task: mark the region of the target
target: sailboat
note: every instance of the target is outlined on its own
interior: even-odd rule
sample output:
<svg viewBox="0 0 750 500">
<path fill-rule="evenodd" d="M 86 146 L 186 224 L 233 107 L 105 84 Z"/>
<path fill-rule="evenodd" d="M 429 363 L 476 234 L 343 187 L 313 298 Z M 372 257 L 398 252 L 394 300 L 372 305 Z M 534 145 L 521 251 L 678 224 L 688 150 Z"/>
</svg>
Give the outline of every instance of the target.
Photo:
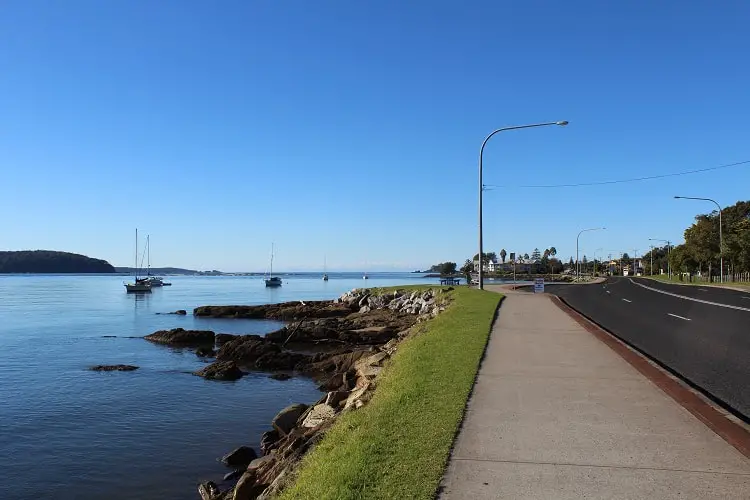
<svg viewBox="0 0 750 500">
<path fill-rule="evenodd" d="M 150 235 L 147 235 L 147 275 L 146 282 L 152 286 L 150 287 L 156 287 L 171 286 L 171 283 L 164 282 L 163 278 L 151 275 L 150 270 Z"/>
<path fill-rule="evenodd" d="M 274 248 L 272 243 L 270 271 L 268 276 L 265 280 L 265 287 L 280 287 L 282 284 L 282 280 L 278 277 L 273 277 L 273 268 Z"/>
<path fill-rule="evenodd" d="M 323 281 L 328 281 L 329 279 L 328 275 L 326 271 L 326 259 L 324 256 L 324 268 Z"/>
<path fill-rule="evenodd" d="M 146 279 L 140 279 L 138 276 L 138 231 L 136 228 L 135 251 L 135 260 L 134 283 L 124 283 L 127 293 L 151 293 L 151 286 Z"/>
</svg>

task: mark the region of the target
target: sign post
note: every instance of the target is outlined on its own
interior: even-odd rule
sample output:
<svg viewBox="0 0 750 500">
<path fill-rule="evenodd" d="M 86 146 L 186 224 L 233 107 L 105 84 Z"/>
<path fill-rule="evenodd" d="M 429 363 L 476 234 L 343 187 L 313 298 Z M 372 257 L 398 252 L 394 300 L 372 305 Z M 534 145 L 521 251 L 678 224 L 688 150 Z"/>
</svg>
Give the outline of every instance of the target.
<svg viewBox="0 0 750 500">
<path fill-rule="evenodd" d="M 535 278 L 534 283 L 534 293 L 544 293 L 544 278 Z"/>
</svg>

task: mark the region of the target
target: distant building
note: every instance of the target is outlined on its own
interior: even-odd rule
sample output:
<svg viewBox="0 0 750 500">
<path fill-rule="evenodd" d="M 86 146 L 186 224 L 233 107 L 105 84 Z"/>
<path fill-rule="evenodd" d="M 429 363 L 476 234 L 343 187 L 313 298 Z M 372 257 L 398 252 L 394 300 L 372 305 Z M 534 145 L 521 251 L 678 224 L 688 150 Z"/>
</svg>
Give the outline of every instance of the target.
<svg viewBox="0 0 750 500">
<path fill-rule="evenodd" d="M 483 272 L 495 272 L 499 269 L 499 265 L 496 260 L 484 260 L 483 258 L 482 267 Z M 478 272 L 479 267 L 479 263 L 478 259 L 473 262 L 475 272 Z"/>
</svg>

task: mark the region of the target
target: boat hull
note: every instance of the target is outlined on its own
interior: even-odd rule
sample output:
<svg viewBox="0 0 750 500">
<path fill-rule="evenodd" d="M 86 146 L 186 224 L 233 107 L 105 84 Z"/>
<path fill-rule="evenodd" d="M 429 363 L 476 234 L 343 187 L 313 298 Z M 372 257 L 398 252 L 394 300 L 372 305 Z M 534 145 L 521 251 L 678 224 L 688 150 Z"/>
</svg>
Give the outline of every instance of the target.
<svg viewBox="0 0 750 500">
<path fill-rule="evenodd" d="M 125 286 L 127 293 L 151 293 L 151 287 L 149 284 L 141 283 L 132 284 L 127 282 L 124 286 Z"/>
<path fill-rule="evenodd" d="M 265 286 L 268 287 L 278 287 L 282 286 L 282 281 L 280 278 L 272 277 L 274 278 L 269 278 L 264 280 L 265 282 Z"/>
</svg>

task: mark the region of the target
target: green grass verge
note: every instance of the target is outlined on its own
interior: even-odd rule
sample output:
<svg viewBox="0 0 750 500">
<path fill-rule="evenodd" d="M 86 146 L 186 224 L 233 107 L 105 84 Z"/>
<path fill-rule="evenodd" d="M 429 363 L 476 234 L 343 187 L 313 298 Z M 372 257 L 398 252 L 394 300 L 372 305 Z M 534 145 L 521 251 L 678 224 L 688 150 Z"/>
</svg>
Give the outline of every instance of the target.
<svg viewBox="0 0 750 500">
<path fill-rule="evenodd" d="M 452 304 L 434 320 L 416 326 L 418 333 L 405 340 L 381 373 L 373 399 L 361 409 L 342 415 L 315 449 L 304 458 L 295 481 L 279 496 L 283 499 L 432 499 L 439 485 L 489 334 L 495 311 L 502 295 L 461 286 L 451 292 Z"/>
<path fill-rule="evenodd" d="M 670 283 L 682 284 L 686 285 L 709 286 L 729 286 L 733 286 L 745 288 L 750 287 L 750 282 L 739 282 L 717 283 L 709 283 L 701 281 L 696 281 L 692 282 L 686 281 L 682 281 L 676 276 L 672 276 L 671 280 L 667 275 L 656 275 L 652 276 L 643 276 L 646 278 L 652 279 L 658 281 Z"/>
</svg>

